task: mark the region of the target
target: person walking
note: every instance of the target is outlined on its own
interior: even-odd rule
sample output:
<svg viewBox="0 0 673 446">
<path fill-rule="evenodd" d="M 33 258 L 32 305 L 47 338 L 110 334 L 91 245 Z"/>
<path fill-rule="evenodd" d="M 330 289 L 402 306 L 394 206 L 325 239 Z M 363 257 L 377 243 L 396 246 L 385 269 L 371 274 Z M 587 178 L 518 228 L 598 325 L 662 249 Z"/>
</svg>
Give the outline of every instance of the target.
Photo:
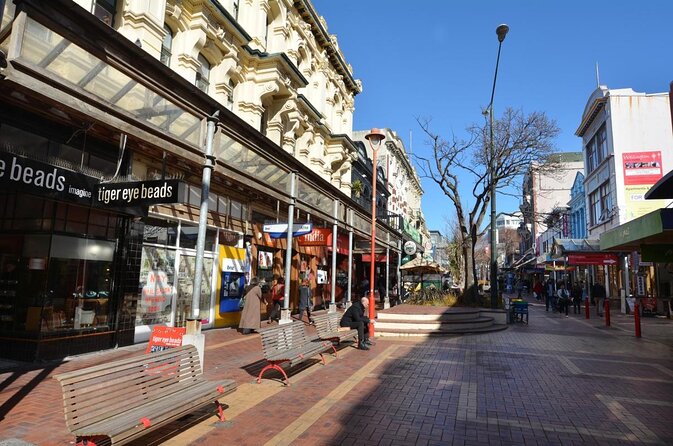
<svg viewBox="0 0 673 446">
<path fill-rule="evenodd" d="M 545 289 L 546 294 L 545 295 L 545 303 L 546 311 L 549 311 L 550 305 L 554 311 L 553 298 L 555 294 L 553 279 L 549 278 L 546 284 Z"/>
<path fill-rule="evenodd" d="M 309 324 L 314 325 L 314 322 L 311 315 L 312 299 L 312 294 L 309 283 L 308 279 L 304 279 L 301 284 L 299 288 L 299 320 L 303 320 L 303 316 L 304 310 L 306 311 Z"/>
<path fill-rule="evenodd" d="M 595 282 L 592 288 L 592 296 L 596 303 L 596 312 L 599 317 L 603 316 L 602 312 L 603 312 L 605 301 L 607 295 L 605 287 L 599 282 Z"/>
<path fill-rule="evenodd" d="M 260 315 L 263 298 L 261 287 L 260 288 L 258 278 L 253 277 L 245 291 L 244 300 L 244 304 L 239 325 L 239 328 L 243 334 L 248 334 L 255 330 L 259 330 L 261 327 L 261 319 Z"/>
<path fill-rule="evenodd" d="M 284 281 L 283 277 L 276 277 L 273 282 L 273 285 L 271 289 L 272 308 L 269 317 L 269 322 L 274 321 L 279 321 L 281 313 L 281 308 L 284 301 Z"/>
<path fill-rule="evenodd" d="M 543 294 L 543 290 L 544 288 L 541 282 L 537 280 L 536 280 L 533 287 L 533 291 L 535 299 L 539 302 L 540 301 Z"/>
<path fill-rule="evenodd" d="M 578 282 L 575 282 L 572 288 L 570 293 L 572 301 L 573 307 L 573 314 L 580 314 L 580 310 L 581 306 L 583 290 L 581 286 Z"/>
<path fill-rule="evenodd" d="M 369 329 L 370 319 L 366 316 L 369 303 L 368 298 L 362 297 L 359 301 L 355 301 L 345 312 L 340 321 L 340 326 L 343 327 L 355 328 L 358 332 L 358 348 L 362 350 L 369 350 L 368 346 L 373 344 L 369 339 Z"/>
<path fill-rule="evenodd" d="M 565 311 L 566 318 L 568 317 L 569 299 L 569 294 L 565 287 L 565 283 L 561 282 L 558 289 L 557 294 L 557 302 L 558 310 L 561 315 Z"/>
</svg>

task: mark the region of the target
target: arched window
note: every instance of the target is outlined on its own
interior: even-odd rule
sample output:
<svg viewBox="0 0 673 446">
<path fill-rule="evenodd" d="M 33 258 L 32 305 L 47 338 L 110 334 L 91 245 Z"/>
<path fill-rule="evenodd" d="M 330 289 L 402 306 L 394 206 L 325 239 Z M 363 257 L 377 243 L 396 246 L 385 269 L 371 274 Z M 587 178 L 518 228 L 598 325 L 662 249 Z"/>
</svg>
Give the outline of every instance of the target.
<svg viewBox="0 0 673 446">
<path fill-rule="evenodd" d="M 164 25 L 165 35 L 162 42 L 161 50 L 160 61 L 167 66 L 170 66 L 170 62 L 172 53 L 171 50 L 172 50 L 173 32 L 168 26 Z"/>
<path fill-rule="evenodd" d="M 211 66 L 207 59 L 200 53 L 197 59 L 199 63 L 199 67 L 196 74 L 195 84 L 202 92 L 208 93 L 209 89 L 209 81 Z"/>
<path fill-rule="evenodd" d="M 229 93 L 227 99 L 227 103 L 226 105 L 229 110 L 233 110 L 234 100 L 234 91 L 236 87 L 236 84 L 231 78 L 228 83 L 229 87 Z"/>
</svg>

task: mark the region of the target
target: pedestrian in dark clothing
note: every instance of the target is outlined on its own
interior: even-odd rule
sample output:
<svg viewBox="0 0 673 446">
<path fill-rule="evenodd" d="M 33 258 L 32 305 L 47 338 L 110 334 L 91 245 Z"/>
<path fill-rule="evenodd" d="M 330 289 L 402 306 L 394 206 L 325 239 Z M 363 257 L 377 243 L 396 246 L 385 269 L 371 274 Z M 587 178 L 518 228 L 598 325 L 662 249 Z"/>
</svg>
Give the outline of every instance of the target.
<svg viewBox="0 0 673 446">
<path fill-rule="evenodd" d="M 382 306 L 384 303 L 386 290 L 385 277 L 380 275 L 377 281 L 377 289 L 379 293 L 379 300 Z"/>
<path fill-rule="evenodd" d="M 547 282 L 545 288 L 545 305 L 546 311 L 549 311 L 550 305 L 554 310 L 553 300 L 555 295 L 554 284 L 552 279 L 550 278 Z"/>
<path fill-rule="evenodd" d="M 573 305 L 573 314 L 580 314 L 580 307 L 582 299 L 583 290 L 579 283 L 575 282 L 572 288 L 570 293 Z"/>
<path fill-rule="evenodd" d="M 557 300 L 558 310 L 561 315 L 564 311 L 567 318 L 568 316 L 569 300 L 569 294 L 563 282 L 559 283 L 559 288 L 557 292 Z"/>
<path fill-rule="evenodd" d="M 599 282 L 595 282 L 592 288 L 592 296 L 596 303 L 596 311 L 598 316 L 602 316 L 602 313 L 605 302 L 606 296 L 607 295 L 605 287 Z"/>
<path fill-rule="evenodd" d="M 360 297 L 368 296 L 370 290 L 369 287 L 369 280 L 366 278 L 364 278 L 360 285 Z"/>
<path fill-rule="evenodd" d="M 299 319 L 303 321 L 303 314 L 305 309 L 306 311 L 309 324 L 315 324 L 311 316 L 312 298 L 312 293 L 307 279 L 304 279 L 299 289 Z"/>
<path fill-rule="evenodd" d="M 369 339 L 369 328 L 370 320 L 366 315 L 369 304 L 368 298 L 364 297 L 357 301 L 355 301 L 346 311 L 342 317 L 339 325 L 342 327 L 356 328 L 358 332 L 358 348 L 362 350 L 369 350 L 368 345 L 374 344 Z"/>
</svg>

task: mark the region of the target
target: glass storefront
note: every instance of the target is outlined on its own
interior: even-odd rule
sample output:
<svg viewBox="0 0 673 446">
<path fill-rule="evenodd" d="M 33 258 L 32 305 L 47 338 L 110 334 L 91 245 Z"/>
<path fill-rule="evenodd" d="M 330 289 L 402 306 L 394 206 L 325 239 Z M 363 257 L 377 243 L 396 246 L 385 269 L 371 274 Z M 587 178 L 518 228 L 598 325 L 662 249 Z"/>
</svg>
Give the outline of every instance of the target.
<svg viewBox="0 0 673 446">
<path fill-rule="evenodd" d="M 198 225 L 192 223 L 155 217 L 145 218 L 141 262 L 138 300 L 135 304 L 135 342 L 141 342 L 148 339 L 153 325 L 185 326 L 186 320 L 192 316 L 193 292 L 196 261 L 196 240 L 198 232 Z M 206 230 L 206 241 L 202 273 L 201 294 L 199 302 L 200 316 L 205 329 L 212 326 L 214 318 L 213 312 L 215 295 L 216 279 L 215 269 L 217 265 L 216 258 L 217 230 L 210 228 Z"/>
<path fill-rule="evenodd" d="M 111 298 L 115 248 L 114 231 L 119 218 L 110 213 L 22 194 L 0 193 L 0 215 L 2 219 L 2 231 L 0 235 L 0 336 L 41 339 L 113 330 Z M 30 218 L 25 218 L 25 207 L 31 208 Z M 102 236 L 94 239 L 95 234 Z"/>
</svg>

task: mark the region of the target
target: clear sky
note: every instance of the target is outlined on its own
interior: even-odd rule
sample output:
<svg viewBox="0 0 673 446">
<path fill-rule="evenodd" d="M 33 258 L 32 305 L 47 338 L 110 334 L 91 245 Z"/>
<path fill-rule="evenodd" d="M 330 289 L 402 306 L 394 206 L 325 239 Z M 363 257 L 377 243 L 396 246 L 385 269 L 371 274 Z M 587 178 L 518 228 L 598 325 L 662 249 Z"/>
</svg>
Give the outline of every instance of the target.
<svg viewBox="0 0 673 446">
<path fill-rule="evenodd" d="M 581 151 L 581 140 L 574 135 L 588 98 L 597 85 L 595 64 L 599 65 L 600 83 L 611 88 L 632 88 L 636 91 L 651 93 L 667 91 L 673 78 L 673 0 L 406 0 L 312 0 L 318 14 L 325 17 L 330 34 L 335 34 L 347 62 L 353 66 L 354 76 L 363 82 L 363 92 L 356 97 L 353 130 L 387 127 L 397 131 L 409 152 L 410 138 L 415 154 L 428 149 L 415 117 L 431 117 L 433 130 L 445 136 L 465 136 L 465 127 L 474 122 L 483 122 L 481 111 L 489 102 L 498 45 L 495 27 L 504 22 L 511 27 L 502 48 L 494 108 L 497 117 L 508 105 L 526 112 L 543 111 L 556 121 L 562 132 L 555 143 L 559 151 Z M 430 180 L 422 180 L 424 189 L 422 204 L 428 227 L 445 233 L 446 221 L 455 212 L 448 200 Z M 498 213 L 518 210 L 518 200 L 504 196 L 498 196 Z"/>
</svg>

